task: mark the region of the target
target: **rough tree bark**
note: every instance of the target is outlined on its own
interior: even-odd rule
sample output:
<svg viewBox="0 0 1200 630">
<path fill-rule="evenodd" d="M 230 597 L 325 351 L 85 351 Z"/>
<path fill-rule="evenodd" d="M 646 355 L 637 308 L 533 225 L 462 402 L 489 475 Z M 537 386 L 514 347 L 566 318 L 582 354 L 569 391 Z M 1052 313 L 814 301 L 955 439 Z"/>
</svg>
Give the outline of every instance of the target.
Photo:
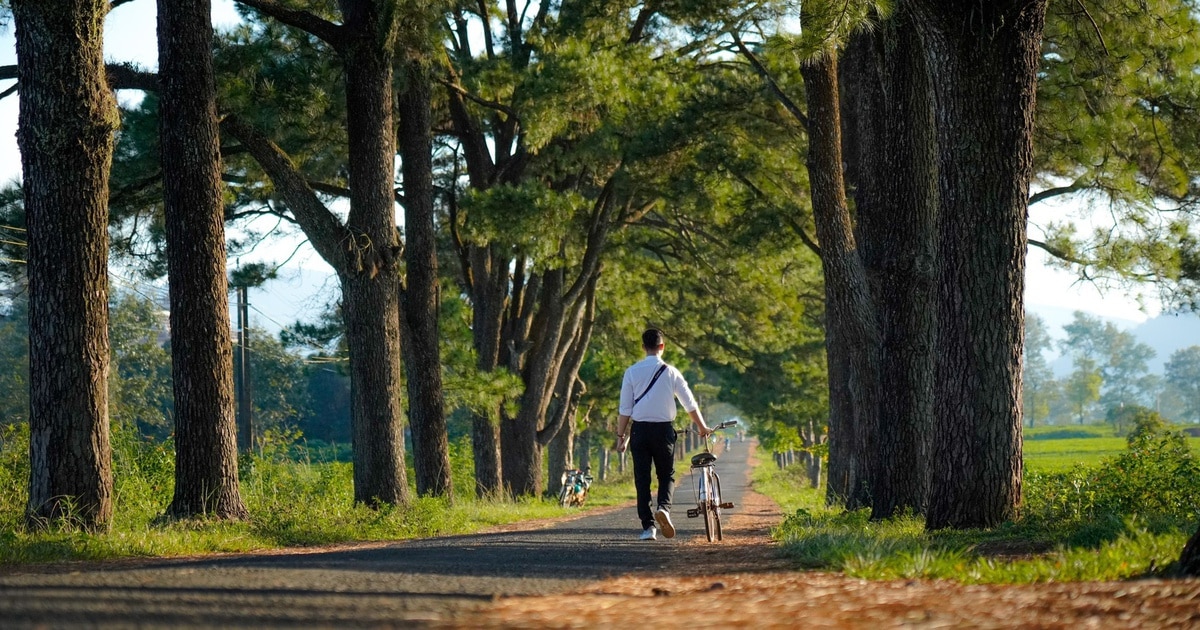
<svg viewBox="0 0 1200 630">
<path fill-rule="evenodd" d="M 925 44 L 934 90 L 939 146 L 939 195 L 938 243 L 939 269 L 938 345 L 931 487 L 926 523 L 929 529 L 990 527 L 1016 516 L 1021 502 L 1021 365 L 1028 186 L 1032 171 L 1032 134 L 1036 81 L 1046 0 L 1013 0 L 983 4 L 916 0 L 910 2 Z"/>
<path fill-rule="evenodd" d="M 107 262 L 108 258 L 107 203 L 114 130 L 119 126 L 115 100 L 106 83 L 102 51 L 103 22 L 109 6 L 107 0 L 74 0 L 66 1 L 16 0 L 11 3 L 15 25 L 20 95 L 17 138 L 21 152 L 28 249 L 30 364 L 30 482 L 26 521 L 31 528 L 41 528 L 58 519 L 69 518 L 91 531 L 111 527 L 113 488 L 107 390 L 109 362 Z"/>
<path fill-rule="evenodd" d="M 831 405 L 840 399 L 847 408 L 837 408 L 846 415 L 830 420 L 831 465 L 828 498 L 851 509 L 869 506 L 873 468 L 867 455 L 873 452 L 878 420 L 879 333 L 864 266 L 858 252 L 846 199 L 842 168 L 841 133 L 836 51 L 831 49 L 801 67 L 808 107 L 809 149 L 807 159 L 814 215 L 824 274 L 827 309 L 826 323 Z M 834 447 L 840 455 L 850 457 L 833 470 Z M 838 387 L 847 387 L 844 398 Z"/>
<path fill-rule="evenodd" d="M 160 126 L 169 285 L 176 456 L 174 497 L 166 513 L 179 519 L 201 515 L 235 519 L 249 516 L 239 494 L 231 340 L 226 271 L 224 219 L 215 89 L 212 61 L 211 0 L 158 0 Z"/>
<path fill-rule="evenodd" d="M 452 496 L 452 486 L 439 345 L 439 286 L 433 197 L 432 147 L 429 70 L 421 59 L 411 59 L 403 64 L 406 75 L 405 88 L 399 98 L 399 132 L 404 194 L 406 278 L 402 297 L 405 337 L 404 349 L 410 405 L 409 416 L 412 434 L 417 494 L 421 496 Z"/>
<path fill-rule="evenodd" d="M 871 493 L 872 518 L 887 518 L 905 509 L 924 514 L 928 490 L 928 440 L 932 422 L 935 303 L 936 134 L 923 48 L 908 9 L 900 6 L 895 15 L 872 30 L 855 35 L 845 56 L 853 59 L 853 86 L 847 103 L 854 129 L 851 154 L 858 236 L 881 332 L 879 420 L 875 451 L 866 454 L 878 469 L 872 476 Z"/>
</svg>

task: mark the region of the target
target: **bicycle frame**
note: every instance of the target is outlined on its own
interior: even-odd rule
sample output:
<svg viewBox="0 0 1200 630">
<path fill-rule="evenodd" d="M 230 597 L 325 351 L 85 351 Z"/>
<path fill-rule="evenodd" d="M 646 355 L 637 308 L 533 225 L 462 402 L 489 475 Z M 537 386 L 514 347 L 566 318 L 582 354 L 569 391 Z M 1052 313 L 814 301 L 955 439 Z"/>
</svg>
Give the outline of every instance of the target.
<svg viewBox="0 0 1200 630">
<path fill-rule="evenodd" d="M 717 426 L 705 441 L 705 450 L 693 456 L 691 462 L 691 472 L 698 475 L 695 492 L 697 507 L 686 511 L 689 518 L 704 517 L 706 537 L 709 542 L 719 541 L 723 539 L 721 520 L 721 510 L 734 508 L 734 504 L 730 502 L 723 502 L 721 498 L 720 480 L 716 468 L 717 457 L 711 452 L 712 435 L 717 431 L 736 425 L 737 421 L 728 421 Z"/>
</svg>

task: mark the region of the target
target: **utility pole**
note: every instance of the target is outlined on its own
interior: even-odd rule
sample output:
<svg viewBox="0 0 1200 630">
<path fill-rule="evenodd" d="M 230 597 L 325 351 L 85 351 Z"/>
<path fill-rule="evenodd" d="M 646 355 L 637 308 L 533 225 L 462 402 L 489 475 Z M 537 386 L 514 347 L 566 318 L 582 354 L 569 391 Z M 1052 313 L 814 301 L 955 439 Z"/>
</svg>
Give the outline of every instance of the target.
<svg viewBox="0 0 1200 630">
<path fill-rule="evenodd" d="M 253 414 L 253 390 L 250 377 L 250 356 L 248 287 L 259 286 L 266 281 L 275 277 L 275 269 L 270 265 L 263 263 L 252 263 L 244 265 L 239 263 L 236 269 L 231 271 L 228 285 L 236 289 L 236 301 L 238 328 L 238 339 L 235 351 L 235 385 L 237 401 L 237 418 L 239 450 L 243 453 L 252 453 L 256 444 Z"/>
<path fill-rule="evenodd" d="M 238 284 L 236 288 L 237 294 L 238 343 L 237 354 L 237 369 L 235 375 L 235 380 L 237 399 L 237 417 L 239 450 L 245 453 L 252 453 L 255 439 L 253 424 L 252 391 L 249 374 L 248 286 Z"/>
</svg>

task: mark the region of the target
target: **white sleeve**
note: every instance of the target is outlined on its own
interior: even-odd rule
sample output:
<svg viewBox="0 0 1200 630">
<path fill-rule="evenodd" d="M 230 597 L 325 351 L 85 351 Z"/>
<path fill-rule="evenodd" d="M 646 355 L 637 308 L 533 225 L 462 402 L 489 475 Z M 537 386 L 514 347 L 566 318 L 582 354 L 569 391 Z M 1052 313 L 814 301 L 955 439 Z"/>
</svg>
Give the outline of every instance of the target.
<svg viewBox="0 0 1200 630">
<path fill-rule="evenodd" d="M 671 373 L 673 390 L 685 412 L 690 413 L 698 409 L 698 404 L 686 381 L 680 372 L 673 367 L 670 368 Z"/>
<path fill-rule="evenodd" d="M 621 389 L 619 400 L 619 415 L 630 416 L 633 410 L 633 401 L 634 397 L 633 390 L 633 386 L 628 369 L 624 374 Z"/>
</svg>

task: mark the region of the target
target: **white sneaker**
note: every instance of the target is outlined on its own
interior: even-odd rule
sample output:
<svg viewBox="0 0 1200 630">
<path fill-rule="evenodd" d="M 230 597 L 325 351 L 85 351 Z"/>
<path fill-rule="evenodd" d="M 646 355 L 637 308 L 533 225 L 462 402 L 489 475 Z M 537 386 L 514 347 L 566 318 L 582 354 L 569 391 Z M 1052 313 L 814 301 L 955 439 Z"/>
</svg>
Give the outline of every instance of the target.
<svg viewBox="0 0 1200 630">
<path fill-rule="evenodd" d="M 640 540 L 656 540 L 656 527 L 652 525 L 645 530 L 640 536 Z"/>
<path fill-rule="evenodd" d="M 670 518 L 669 511 L 666 509 L 661 507 L 656 510 L 655 517 L 656 521 L 665 538 L 673 538 L 675 534 L 675 528 Z"/>
</svg>

